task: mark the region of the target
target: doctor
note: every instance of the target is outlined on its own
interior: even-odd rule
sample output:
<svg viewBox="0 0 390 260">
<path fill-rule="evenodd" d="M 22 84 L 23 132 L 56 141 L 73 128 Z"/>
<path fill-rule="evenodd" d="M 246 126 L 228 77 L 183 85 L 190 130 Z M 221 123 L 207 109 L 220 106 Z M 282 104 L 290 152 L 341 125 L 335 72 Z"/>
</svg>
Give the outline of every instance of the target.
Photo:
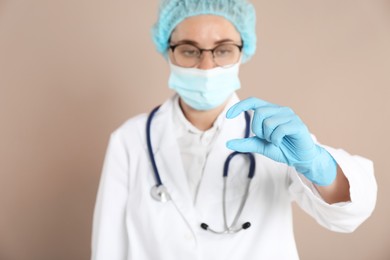
<svg viewBox="0 0 390 260">
<path fill-rule="evenodd" d="M 318 144 L 299 117 L 290 108 L 279 106 L 253 97 L 240 101 L 234 91 L 240 88 L 238 73 L 241 62 L 247 62 L 255 52 L 256 44 L 254 7 L 245 0 L 166 0 L 161 3 L 158 20 L 153 29 L 153 37 L 158 50 L 166 57 L 170 68 L 169 87 L 178 93 L 152 112 L 140 115 L 127 121 L 111 135 L 98 192 L 93 225 L 92 258 L 97 260 L 152 259 L 211 259 L 247 259 L 298 259 L 293 232 L 291 202 L 295 201 L 323 227 L 339 232 L 352 232 L 372 213 L 376 200 L 376 187 L 372 162 L 362 157 L 351 155 L 344 151 Z M 235 151 L 242 153 L 234 153 L 234 158 L 229 157 Z"/>
</svg>

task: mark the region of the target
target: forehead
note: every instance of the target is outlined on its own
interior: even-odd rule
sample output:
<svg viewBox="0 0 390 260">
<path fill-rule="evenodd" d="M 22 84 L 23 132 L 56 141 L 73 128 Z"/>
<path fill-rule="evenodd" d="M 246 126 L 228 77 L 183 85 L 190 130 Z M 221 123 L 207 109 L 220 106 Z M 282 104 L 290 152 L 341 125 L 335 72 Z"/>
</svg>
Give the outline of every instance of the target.
<svg viewBox="0 0 390 260">
<path fill-rule="evenodd" d="M 215 42 L 227 39 L 238 42 L 241 38 L 239 33 L 233 24 L 222 16 L 210 15 L 200 15 L 196 16 L 190 17 L 184 20 L 176 26 L 171 35 L 171 40 L 172 42 L 184 40 L 190 40 L 195 42 L 207 44 L 211 44 Z"/>
</svg>

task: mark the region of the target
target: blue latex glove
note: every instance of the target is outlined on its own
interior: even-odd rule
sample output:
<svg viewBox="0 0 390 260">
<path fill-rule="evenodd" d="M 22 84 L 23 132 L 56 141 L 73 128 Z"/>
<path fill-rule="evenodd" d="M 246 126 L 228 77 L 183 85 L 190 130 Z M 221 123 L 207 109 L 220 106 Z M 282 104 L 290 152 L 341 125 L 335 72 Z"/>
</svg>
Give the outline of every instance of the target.
<svg viewBox="0 0 390 260">
<path fill-rule="evenodd" d="M 293 167 L 313 183 L 323 186 L 330 185 L 335 179 L 337 172 L 337 164 L 329 153 L 324 149 L 314 143 L 306 126 L 296 114 L 289 107 L 281 107 L 253 97 L 239 102 L 231 107 L 227 112 L 226 117 L 230 119 L 234 118 L 244 111 L 249 110 L 254 110 L 252 125 L 252 130 L 255 136 L 247 138 L 231 140 L 227 142 L 227 148 L 241 152 L 253 152 L 261 154 L 275 161 L 283 163 Z"/>
</svg>

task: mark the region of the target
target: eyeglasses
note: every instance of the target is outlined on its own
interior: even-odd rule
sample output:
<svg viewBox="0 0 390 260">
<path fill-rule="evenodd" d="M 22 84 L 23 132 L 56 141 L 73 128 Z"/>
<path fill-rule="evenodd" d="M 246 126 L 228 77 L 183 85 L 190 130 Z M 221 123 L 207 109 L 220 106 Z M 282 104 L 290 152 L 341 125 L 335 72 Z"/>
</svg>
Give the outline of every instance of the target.
<svg viewBox="0 0 390 260">
<path fill-rule="evenodd" d="M 221 44 L 211 49 L 201 49 L 196 46 L 186 43 L 181 44 L 173 45 L 169 47 L 173 54 L 174 59 L 178 66 L 184 67 L 188 68 L 197 66 L 200 62 L 203 52 L 208 51 L 212 53 L 213 60 L 216 65 L 222 67 L 227 67 L 234 64 L 238 62 L 241 55 L 241 51 L 244 46 L 231 43 L 227 43 Z"/>
</svg>

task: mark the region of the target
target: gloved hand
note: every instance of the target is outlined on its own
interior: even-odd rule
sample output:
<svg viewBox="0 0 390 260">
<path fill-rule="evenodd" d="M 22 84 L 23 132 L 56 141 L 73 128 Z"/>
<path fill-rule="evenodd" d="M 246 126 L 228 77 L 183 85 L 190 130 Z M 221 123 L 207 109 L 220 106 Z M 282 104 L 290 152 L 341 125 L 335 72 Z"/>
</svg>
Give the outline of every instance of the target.
<svg viewBox="0 0 390 260">
<path fill-rule="evenodd" d="M 318 185 L 325 186 L 330 185 L 335 179 L 337 172 L 337 164 L 329 153 L 324 149 L 314 143 L 306 126 L 296 114 L 289 107 L 281 107 L 253 97 L 239 102 L 231 107 L 227 112 L 226 117 L 230 119 L 234 118 L 244 111 L 249 110 L 254 110 L 254 114 L 252 122 L 252 130 L 255 136 L 247 138 L 231 140 L 227 142 L 227 148 L 241 152 L 253 152 L 261 154 L 275 161 L 283 163 L 293 167 L 299 172 L 312 182 Z"/>
</svg>

